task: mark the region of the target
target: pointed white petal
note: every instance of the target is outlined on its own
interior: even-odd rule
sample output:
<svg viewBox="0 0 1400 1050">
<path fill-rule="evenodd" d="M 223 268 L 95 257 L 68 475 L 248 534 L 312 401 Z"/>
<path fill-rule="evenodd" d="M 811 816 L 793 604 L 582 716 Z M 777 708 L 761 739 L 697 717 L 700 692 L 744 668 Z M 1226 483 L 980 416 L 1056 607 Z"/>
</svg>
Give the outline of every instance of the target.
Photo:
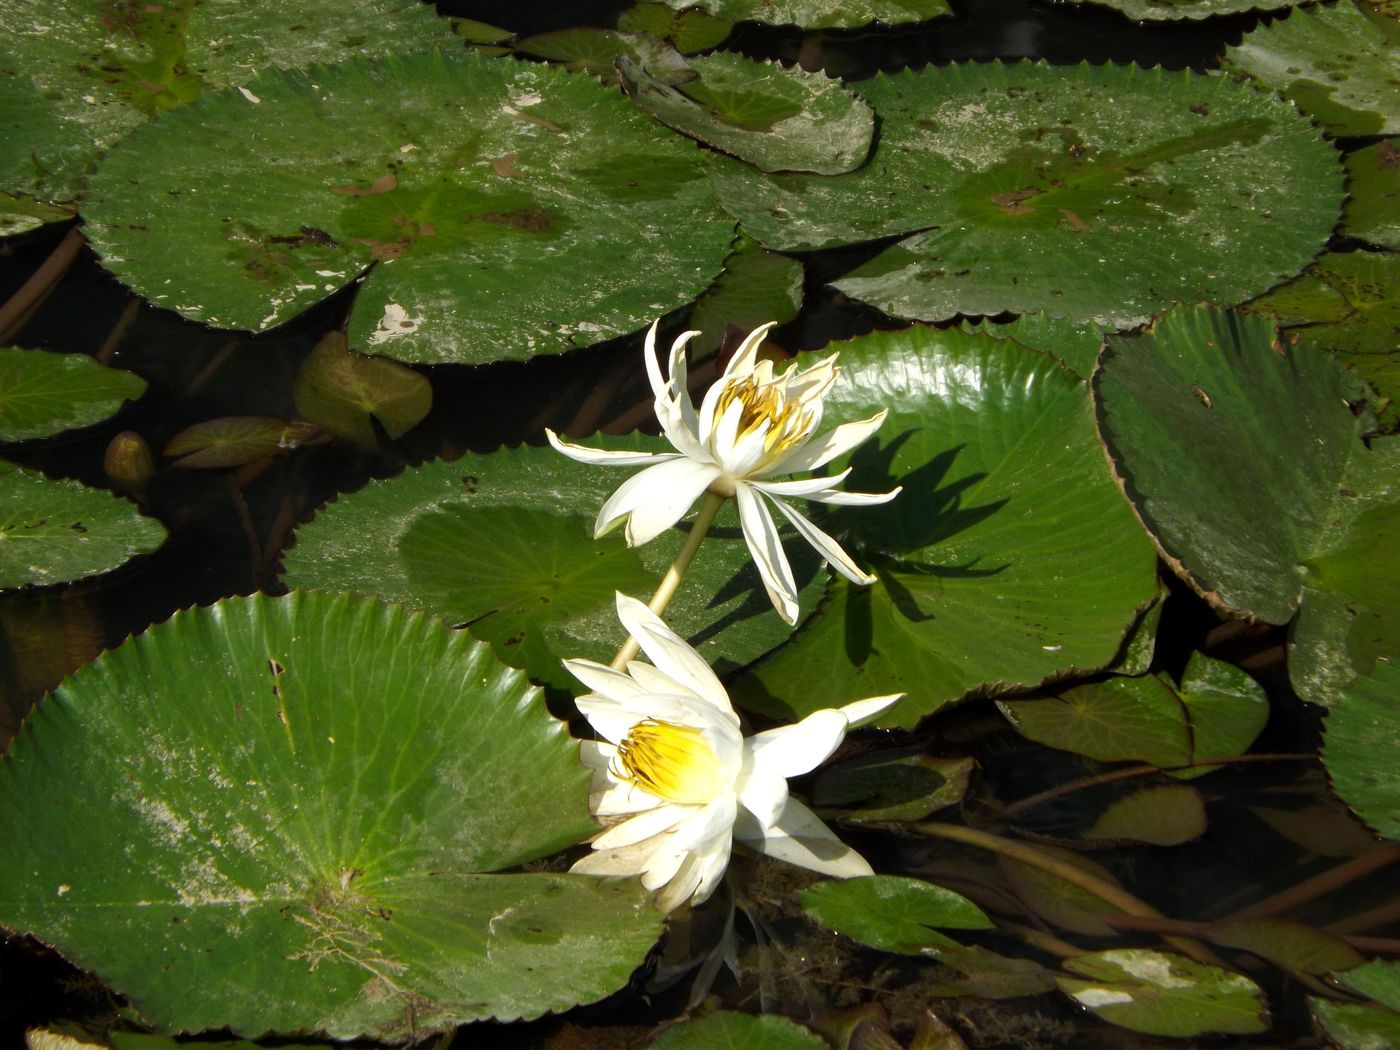
<svg viewBox="0 0 1400 1050">
<path fill-rule="evenodd" d="M 616 596 L 616 608 L 619 619 L 656 668 L 737 722 L 725 688 L 703 658 L 641 601 L 618 592 Z"/>
<path fill-rule="evenodd" d="M 794 450 L 780 462 L 781 472 L 790 472 L 816 469 L 860 445 L 877 431 L 887 416 L 887 410 L 882 410 L 864 420 L 844 423 L 823 434 L 811 439 L 804 445 Z"/>
<path fill-rule="evenodd" d="M 834 490 L 810 494 L 805 497 L 810 500 L 831 505 L 852 506 L 868 506 L 884 504 L 895 498 L 902 490 L 902 486 L 897 486 L 886 493 L 865 493 Z"/>
<path fill-rule="evenodd" d="M 590 812 L 599 819 L 636 814 L 669 804 L 665 801 L 634 785 L 623 783 L 612 783 L 606 789 L 591 792 L 589 798 Z"/>
<path fill-rule="evenodd" d="M 614 466 L 627 466 L 649 464 L 659 461 L 677 458 L 678 453 L 657 453 L 594 449 L 563 441 L 551 430 L 546 428 L 546 436 L 549 442 L 555 449 L 573 460 L 591 465 Z"/>
<path fill-rule="evenodd" d="M 868 724 L 903 698 L 907 694 L 899 693 L 868 698 L 847 704 L 839 709 L 847 718 L 850 730 Z"/>
<path fill-rule="evenodd" d="M 575 659 L 566 659 L 562 661 L 567 670 L 586 686 L 590 691 L 606 698 L 621 700 L 645 694 L 648 690 L 626 674 L 591 660 Z M 673 692 L 668 689 L 660 691 Z"/>
<path fill-rule="evenodd" d="M 644 717 L 633 708 L 629 708 L 621 701 L 591 694 L 577 698 L 576 705 L 595 731 L 613 745 L 621 744 L 634 725 Z"/>
<path fill-rule="evenodd" d="M 580 740 L 580 761 L 587 768 L 596 772 L 606 770 L 616 754 L 616 746 L 605 742 L 590 740 Z"/>
<path fill-rule="evenodd" d="M 748 374 L 754 370 L 757 359 L 757 352 L 769 331 L 776 327 L 777 322 L 769 322 L 751 331 L 741 343 L 725 370 L 725 378 Z"/>
<path fill-rule="evenodd" d="M 695 807 L 675 804 L 665 804 L 643 811 L 620 823 L 614 825 L 593 839 L 594 849 L 607 849 L 628 846 L 671 829 L 692 815 Z"/>
<path fill-rule="evenodd" d="M 779 481 L 765 480 L 756 480 L 749 482 L 757 489 L 775 496 L 817 498 L 820 494 L 832 491 L 852 472 L 849 468 L 838 475 Z"/>
<path fill-rule="evenodd" d="M 697 905 L 703 903 L 711 897 L 718 886 L 727 867 L 732 849 L 732 837 L 727 835 L 714 838 L 702 849 L 693 854 L 699 870 L 699 881 L 690 894 L 692 902 Z"/>
<path fill-rule="evenodd" d="M 779 498 L 770 496 L 772 501 L 794 526 L 802 537 L 816 549 L 831 566 L 852 582 L 868 585 L 875 582 L 877 577 L 860 569 L 834 539 L 821 530 Z"/>
<path fill-rule="evenodd" d="M 736 821 L 736 829 L 760 835 L 765 832 L 755 829 L 766 829 L 773 826 L 783 812 L 788 800 L 788 787 L 786 779 L 772 768 L 753 764 L 751 758 L 739 787 L 738 798 L 741 809 L 739 817 Z"/>
<path fill-rule="evenodd" d="M 782 548 L 776 526 L 761 497 L 747 484 L 736 485 L 736 498 L 743 535 L 770 598 L 782 619 L 789 624 L 795 624 L 798 613 L 797 590 L 790 567 Z"/>
<path fill-rule="evenodd" d="M 659 401 L 665 398 L 669 389 L 669 383 L 663 379 L 660 373 L 660 366 L 656 351 L 656 336 L 659 323 L 658 318 L 649 326 L 644 342 L 644 363 L 649 383 L 655 399 Z"/>
<path fill-rule="evenodd" d="M 752 736 L 745 741 L 745 748 L 750 752 L 755 767 L 765 769 L 782 778 L 788 778 L 806 773 L 826 760 L 843 741 L 849 722 L 843 711 L 829 708 L 816 711 L 797 723 L 772 729 Z"/>
<path fill-rule="evenodd" d="M 703 865 L 699 856 L 692 853 L 685 855 L 680 866 L 658 894 L 654 902 L 657 908 L 667 914 L 689 901 L 703 879 Z"/>
<path fill-rule="evenodd" d="M 626 518 L 628 545 L 636 546 L 654 537 L 679 520 L 719 472 L 717 468 L 700 464 L 678 455 L 667 457 L 628 479 L 609 498 L 600 510 L 595 526 L 595 536 L 602 536 Z"/>
<path fill-rule="evenodd" d="M 840 841 L 829 828 L 804 805 L 790 798 L 777 825 L 760 838 L 750 838 L 741 834 L 740 840 L 757 851 L 771 857 L 834 877 L 847 878 L 873 874 L 871 867 L 858 853 Z"/>
</svg>

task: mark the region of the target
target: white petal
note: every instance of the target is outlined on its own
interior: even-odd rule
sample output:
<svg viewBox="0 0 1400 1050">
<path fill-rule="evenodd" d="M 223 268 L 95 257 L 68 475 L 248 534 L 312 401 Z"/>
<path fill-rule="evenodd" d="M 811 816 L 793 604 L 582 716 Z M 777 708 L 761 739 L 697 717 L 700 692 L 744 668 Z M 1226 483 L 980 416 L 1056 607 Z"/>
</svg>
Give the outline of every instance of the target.
<svg viewBox="0 0 1400 1050">
<path fill-rule="evenodd" d="M 860 570 L 836 541 L 779 498 L 770 496 L 773 501 L 808 543 L 812 545 L 832 567 L 852 582 L 868 585 L 875 582 L 878 577 Z"/>
<path fill-rule="evenodd" d="M 626 518 L 626 538 L 630 546 L 640 545 L 655 537 L 679 520 L 704 490 L 719 474 L 719 469 L 678 455 L 659 462 L 628 479 L 604 504 L 595 523 L 595 536 L 601 536 Z"/>
<path fill-rule="evenodd" d="M 903 698 L 906 694 L 900 693 L 874 697 L 852 702 L 838 709 L 847 717 L 850 730 L 868 724 Z"/>
<path fill-rule="evenodd" d="M 868 506 L 884 504 L 895 498 L 902 490 L 902 486 L 897 486 L 886 493 L 867 493 L 833 490 L 811 494 L 804 497 L 810 500 L 831 505 L 850 506 Z"/>
<path fill-rule="evenodd" d="M 562 661 L 567 670 L 586 686 L 590 691 L 610 699 L 621 700 L 643 695 L 649 691 L 626 674 L 591 660 L 575 659 L 566 659 Z M 662 690 L 669 693 L 674 690 Z"/>
<path fill-rule="evenodd" d="M 757 352 L 769 331 L 776 327 L 777 322 L 769 322 L 753 330 L 743 340 L 726 368 L 724 375 L 727 378 L 748 374 L 754 370 L 757 359 Z"/>
<path fill-rule="evenodd" d="M 656 897 L 655 904 L 661 911 L 669 913 L 687 902 L 698 888 L 703 878 L 703 864 L 699 855 L 692 853 L 685 854 L 681 864 Z"/>
<path fill-rule="evenodd" d="M 801 447 L 795 449 L 776 466 L 774 471 L 790 472 L 816 469 L 863 443 L 879 429 L 887 415 L 887 410 L 881 410 L 868 419 L 841 424 L 824 434 L 814 437 Z"/>
<path fill-rule="evenodd" d="M 718 709 L 737 720 L 725 688 L 703 658 L 641 601 L 618 592 L 616 596 L 616 608 L 619 619 L 657 669 Z"/>
<path fill-rule="evenodd" d="M 657 453 L 594 449 L 563 441 L 551 430 L 546 428 L 545 433 L 549 442 L 555 449 L 571 459 L 591 465 L 614 466 L 627 466 L 649 464 L 659 461 L 677 458 L 677 453 Z"/>
<path fill-rule="evenodd" d="M 738 793 L 740 811 L 736 819 L 736 833 L 760 837 L 777 822 L 789 799 L 787 780 L 773 769 L 753 764 L 751 755 L 745 763 L 745 775 L 741 777 Z"/>
<path fill-rule="evenodd" d="M 608 818 L 636 814 L 669 804 L 665 801 L 634 785 L 626 783 L 611 783 L 604 790 L 592 791 L 589 796 L 589 810 L 595 818 Z"/>
<path fill-rule="evenodd" d="M 847 878 L 874 874 L 869 864 L 855 851 L 840 841 L 829 828 L 804 805 L 790 798 L 777 825 L 760 838 L 751 838 L 740 834 L 740 841 L 765 855 L 834 877 Z"/>
<path fill-rule="evenodd" d="M 614 825 L 593 840 L 594 849 L 607 849 L 628 846 L 670 830 L 692 815 L 695 807 L 672 804 L 664 804 L 641 812 L 627 820 Z"/>
<path fill-rule="evenodd" d="M 608 768 L 616 754 L 616 748 L 614 744 L 591 740 L 580 740 L 580 761 L 587 768 L 596 772 Z"/>
<path fill-rule="evenodd" d="M 816 711 L 797 723 L 772 729 L 752 736 L 745 741 L 745 748 L 751 755 L 755 766 L 769 771 L 785 779 L 806 773 L 826 760 L 843 741 L 849 722 L 843 711 L 829 708 Z"/>
<path fill-rule="evenodd" d="M 697 905 L 709 899 L 719 884 L 726 869 L 732 850 L 732 835 L 713 838 L 704 848 L 693 854 L 698 869 L 699 881 L 691 893 L 692 902 Z"/>
<path fill-rule="evenodd" d="M 659 323 L 658 318 L 649 326 L 644 342 L 644 364 L 653 395 L 658 401 L 666 397 L 668 393 L 670 385 L 660 374 L 660 368 L 656 353 L 656 336 Z"/>
<path fill-rule="evenodd" d="M 612 745 L 621 744 L 635 724 L 645 716 L 639 713 L 635 707 L 629 707 L 622 701 L 593 694 L 589 694 L 576 699 L 576 706 L 587 719 L 594 730 Z"/>
<path fill-rule="evenodd" d="M 739 484 L 735 493 L 743 535 L 770 598 L 782 619 L 789 624 L 795 624 L 798 613 L 797 589 L 789 564 L 782 549 L 777 528 L 761 497 L 746 484 Z"/>
<path fill-rule="evenodd" d="M 763 492 L 783 497 L 800 497 L 815 498 L 820 494 L 832 491 L 851 473 L 851 467 L 837 475 L 780 481 L 762 480 L 751 480 L 751 484 Z"/>
</svg>

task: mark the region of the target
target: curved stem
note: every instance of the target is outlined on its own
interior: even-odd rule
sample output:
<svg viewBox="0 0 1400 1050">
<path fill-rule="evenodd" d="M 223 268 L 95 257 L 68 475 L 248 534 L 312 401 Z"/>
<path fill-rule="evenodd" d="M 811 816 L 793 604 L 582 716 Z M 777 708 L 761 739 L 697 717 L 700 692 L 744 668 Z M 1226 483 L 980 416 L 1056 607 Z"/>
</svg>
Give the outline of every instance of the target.
<svg viewBox="0 0 1400 1050">
<path fill-rule="evenodd" d="M 70 229 L 49 256 L 9 300 L 0 305 L 0 342 L 7 342 L 20 332 L 29 318 L 52 292 L 76 260 L 81 250 L 87 243 L 80 228 L 75 225 Z"/>
<path fill-rule="evenodd" d="M 926 835 L 957 841 L 1000 854 L 1050 873 L 1088 892 L 1128 915 L 1150 918 L 1165 918 L 1160 912 L 1121 888 L 1091 873 L 1024 843 L 1006 839 L 990 833 L 967 827 L 936 822 L 925 822 L 913 826 L 913 830 Z M 1222 962 L 1202 944 L 1190 938 L 1174 935 L 1165 935 L 1164 940 L 1192 959 L 1209 965 L 1223 966 Z"/>
<path fill-rule="evenodd" d="M 1269 918 L 1296 908 L 1317 898 L 1333 892 L 1361 878 L 1400 860 L 1400 844 L 1387 844 L 1235 912 L 1222 921 Z"/>
<path fill-rule="evenodd" d="M 663 577 L 647 606 L 660 617 L 674 595 L 683 577 L 715 519 L 726 497 L 707 491 L 699 512 L 681 549 Z M 629 636 L 612 661 L 611 668 L 622 670 L 637 654 L 640 648 L 635 638 Z"/>
</svg>

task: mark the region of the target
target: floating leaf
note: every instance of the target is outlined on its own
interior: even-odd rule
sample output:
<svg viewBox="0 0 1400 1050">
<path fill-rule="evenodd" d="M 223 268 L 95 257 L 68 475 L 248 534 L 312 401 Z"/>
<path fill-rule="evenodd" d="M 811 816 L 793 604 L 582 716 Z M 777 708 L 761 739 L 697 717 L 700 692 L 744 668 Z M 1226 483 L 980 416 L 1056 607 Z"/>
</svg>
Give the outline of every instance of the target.
<svg viewBox="0 0 1400 1050">
<path fill-rule="evenodd" d="M 827 1043 L 811 1031 L 783 1017 L 775 1015 L 756 1016 L 732 1011 L 718 1011 L 700 1019 L 683 1021 L 662 1031 L 650 1045 L 655 1050 L 711 1050 L 721 1046 L 727 1050 L 825 1050 Z"/>
<path fill-rule="evenodd" d="M 1349 194 L 1343 213 L 1341 232 L 1389 249 L 1400 249 L 1400 151 L 1390 139 L 1346 154 L 1347 186 Z"/>
<path fill-rule="evenodd" d="M 908 726 L 969 691 L 1031 686 L 1053 675 L 1105 666 L 1114 658 L 1130 625 L 1156 592 L 1150 546 L 1113 485 L 1092 436 L 1085 386 L 1046 354 L 1028 352 L 1010 341 L 916 326 L 908 331 L 877 333 L 826 349 L 841 351 L 842 376 L 826 401 L 827 418 L 858 419 L 888 407 L 879 438 L 856 451 L 849 488 L 858 492 L 904 488 L 891 503 L 828 515 L 828 526 L 849 535 L 853 556 L 880 576 L 870 588 L 835 581 L 829 598 L 793 640 L 734 685 L 739 701 L 776 718 L 795 717 L 860 696 L 905 690 L 909 694 L 883 721 Z"/>
<path fill-rule="evenodd" d="M 1342 939 L 1318 929 L 1298 923 L 1280 920 L 1243 920 L 1215 925 L 1209 931 L 1209 940 L 1218 945 L 1248 951 L 1278 966 L 1296 973 L 1322 975 L 1334 970 L 1347 970 L 1364 962 L 1359 953 Z"/>
<path fill-rule="evenodd" d="M 881 118 L 880 142 L 869 164 L 838 179 L 796 175 L 766 176 L 720 157 L 710 160 L 710 174 L 725 205 L 762 243 L 777 250 L 812 249 L 914 232 L 834 284 L 839 290 L 896 316 L 940 320 L 959 315 L 1040 312 L 1115 328 L 1135 325 L 1177 301 L 1236 302 L 1258 293 L 1303 268 L 1329 238 L 1342 202 L 1342 173 L 1337 154 L 1293 108 L 1272 95 L 1222 77 L 1118 65 L 1066 67 L 969 63 L 878 77 L 857 86 Z"/>
<path fill-rule="evenodd" d="M 279 325 L 371 269 L 359 289 L 346 334 L 351 345 L 405 361 L 476 363 L 553 352 L 623 334 L 692 299 L 717 273 L 733 232 L 715 204 L 694 144 L 678 139 L 590 77 L 535 64 L 465 54 L 400 56 L 377 63 L 353 61 L 307 74 L 272 71 L 248 83 L 255 102 L 235 91 L 212 94 L 137 131 L 105 155 L 85 210 L 90 238 L 113 272 L 154 301 L 209 324 L 260 331 Z M 616 265 L 645 246 L 645 265 Z"/>
<path fill-rule="evenodd" d="M 1203 835 L 1207 829 L 1207 819 L 1203 799 L 1196 789 L 1183 785 L 1167 784 L 1139 790 L 1114 801 L 1082 835 L 1086 839 L 1127 840 L 1165 846 L 1179 845 Z"/>
<path fill-rule="evenodd" d="M 530 36 L 517 42 L 516 51 L 559 64 L 573 72 L 586 72 L 610 84 L 619 84 L 617 61 L 625 56 L 648 66 L 653 72 L 672 71 L 679 77 L 693 76 L 680 52 L 658 40 L 642 34 L 586 27 L 575 27 Z"/>
<path fill-rule="evenodd" d="M 821 925 L 880 950 L 915 955 L 924 954 L 927 948 L 960 947 L 936 929 L 989 929 L 994 926 L 981 909 L 961 895 L 937 885 L 914 878 L 877 875 L 820 883 L 800 893 L 804 910 Z"/>
<path fill-rule="evenodd" d="M 1400 1011 L 1400 963 L 1390 960 L 1377 960 L 1345 968 L 1345 972 L 1337 973 L 1336 978 L 1343 986 L 1393 1010 Z"/>
<path fill-rule="evenodd" d="M 878 21 L 887 25 L 897 25 L 927 20 L 951 13 L 946 0 L 849 0 L 834 6 L 826 0 L 663 0 L 675 9 L 699 8 L 718 18 L 731 22 L 752 20 L 774 25 L 796 25 L 806 29 L 837 28 L 854 28 Z"/>
<path fill-rule="evenodd" d="M 320 429 L 312 424 L 269 417 L 247 416 L 219 418 L 192 425 L 172 436 L 162 453 L 167 457 L 178 457 L 171 466 L 184 469 L 208 469 L 242 465 L 264 457 L 287 452 L 312 439 L 320 433 Z"/>
<path fill-rule="evenodd" d="M 24 233 L 48 223 L 64 221 L 73 218 L 75 213 L 71 206 L 60 206 L 37 201 L 27 196 L 0 192 L 0 237 L 4 237 Z M 13 122 L 5 117 L 4 99 L 0 99 L 0 127 Z"/>
<path fill-rule="evenodd" d="M 0 441 L 18 441 L 49 436 L 65 430 L 84 427 L 104 420 L 116 413 L 125 401 L 137 400 L 146 390 L 146 381 L 131 373 L 106 367 L 87 354 L 63 354 L 17 348 L 0 348 Z"/>
<path fill-rule="evenodd" d="M 135 505 L 108 492 L 65 479 L 51 479 L 0 460 L 0 588 L 63 583 L 115 569 L 138 554 L 148 553 L 163 545 L 167 532 L 158 521 L 141 515 Z"/>
<path fill-rule="evenodd" d="M 1394 71 L 1396 49 L 1400 46 L 1400 24 L 1382 13 L 1364 11 L 1349 0 L 1333 5 L 1295 8 L 1286 16 L 1261 25 L 1245 35 L 1240 45 L 1226 48 L 1225 68 L 1252 76 L 1276 89 L 1336 135 L 1393 134 L 1400 130 L 1400 86 Z"/>
<path fill-rule="evenodd" d="M 0 857 L 0 923 L 32 933 L 115 986 L 152 1025 L 169 1032 L 224 1028 L 249 1036 L 276 1030 L 400 1042 L 478 1018 L 530 1017 L 601 997 L 623 984 L 659 931 L 659 917 L 635 882 L 551 874 L 490 874 L 556 851 L 595 830 L 586 805 L 587 776 L 562 725 L 548 716 L 537 694 L 479 644 L 427 617 L 345 595 L 303 594 L 277 600 L 255 595 L 181 613 L 77 672 L 39 708 L 0 765 L 0 832 L 10 846 Z"/>
<path fill-rule="evenodd" d="M 1174 689 L 1164 676 L 1116 677 L 1067 689 L 1048 697 L 998 701 L 998 706 L 1020 735 L 1041 744 L 1084 755 L 1102 762 L 1139 761 L 1165 768 L 1183 767 L 1190 762 L 1191 742 L 1189 726 Z"/>
<path fill-rule="evenodd" d="M 976 763 L 972 758 L 941 758 L 918 751 L 895 749 L 868 754 L 823 767 L 812 787 L 812 801 L 824 818 L 853 822 L 918 821 L 937 809 L 956 804 L 963 799 Z"/>
<path fill-rule="evenodd" d="M 1270 709 L 1268 697 L 1262 687 L 1244 671 L 1226 662 L 1213 659 L 1197 652 L 1190 657 L 1176 693 L 1184 708 L 1191 735 L 1191 764 L 1234 757 L 1246 753 L 1268 721 Z M 1180 770 L 1177 775 L 1187 777 L 1210 771 L 1214 766 L 1204 765 L 1192 770 Z"/>
<path fill-rule="evenodd" d="M 675 11 L 662 2 L 639 2 L 618 15 L 617 26 L 619 30 L 632 33 L 643 33 L 670 41 L 683 55 L 708 50 L 723 42 L 733 29 L 730 22 L 716 18 L 697 8 Z"/>
<path fill-rule="evenodd" d="M 577 684 L 559 663 L 564 657 L 609 661 L 625 638 L 615 612 L 614 591 L 647 597 L 675 556 L 690 526 L 686 521 L 641 548 L 628 548 L 620 532 L 593 540 L 593 520 L 606 497 L 628 476 L 626 471 L 575 464 L 550 448 L 524 447 L 431 464 L 343 497 L 297 531 L 297 543 L 285 556 L 286 579 L 291 586 L 358 591 L 425 609 L 453 623 L 466 623 L 474 635 L 492 643 L 499 658 L 551 687 L 573 692 Z M 740 534 L 733 510 L 725 509 L 667 612 L 667 622 L 697 645 L 702 655 L 722 673 L 747 663 L 785 639 L 791 631 L 772 609 Z M 789 541 L 804 613 L 814 606 L 822 583 L 807 545 Z M 670 449 L 660 438 L 590 439 L 588 445 L 610 448 Z"/>
<path fill-rule="evenodd" d="M 1340 797 L 1354 812 L 1385 837 L 1400 840 L 1400 769 L 1388 758 L 1400 745 L 1400 664 L 1378 660 L 1373 673 L 1353 678 L 1326 719 L 1323 758 L 1329 775 Z"/>
<path fill-rule="evenodd" d="M 1172 565 L 1212 602 L 1277 624 L 1289 621 L 1300 602 L 1305 606 L 1292 640 L 1304 666 L 1291 668 L 1296 688 L 1304 698 L 1326 703 L 1349 675 L 1365 669 L 1367 642 L 1348 654 L 1346 632 L 1372 628 L 1364 613 L 1382 618 L 1382 635 L 1398 629 L 1386 617 L 1400 586 L 1400 562 L 1374 560 L 1373 551 L 1400 544 L 1399 446 L 1390 441 L 1361 442 L 1369 423 L 1346 405 L 1362 397 L 1360 385 L 1325 355 L 1310 347 L 1278 348 L 1266 322 L 1202 307 L 1176 309 L 1138 337 L 1110 337 L 1094 382 L 1101 435 L 1130 500 Z"/>
<path fill-rule="evenodd" d="M 432 387 L 427 378 L 394 361 L 357 353 L 349 349 L 342 333 L 333 332 L 322 338 L 300 367 L 293 386 L 293 396 L 299 415 L 336 436 L 346 438 L 365 448 L 376 449 L 381 445 L 373 424 L 377 422 L 390 439 L 398 437 L 419 423 L 432 407 Z"/>
<path fill-rule="evenodd" d="M 1400 1013 L 1384 1009 L 1348 1004 L 1310 996 L 1308 1001 L 1319 1024 L 1331 1042 L 1342 1050 L 1387 1050 L 1400 1044 Z"/>
<path fill-rule="evenodd" d="M 1081 378 L 1086 378 L 1091 374 L 1103 345 L 1104 329 L 1100 326 L 1088 323 L 1078 323 L 1042 312 L 1020 315 L 1010 322 L 998 323 L 985 319 L 975 324 L 963 322 L 962 326 L 965 330 L 1013 340 L 1028 348 L 1050 353 Z"/>
<path fill-rule="evenodd" d="M 109 0 L 7 0 L 0 63 L 9 75 L 0 80 L 0 136 L 8 146 L 0 155 L 0 188 L 56 203 L 75 199 L 87 170 L 103 151 L 154 114 L 191 101 L 204 91 L 246 84 L 256 72 L 272 67 L 299 68 L 349 57 L 420 51 L 452 44 L 450 24 L 417 0 L 290 0 L 270 6 L 169 0 L 160 4 L 113 3 Z"/>
<path fill-rule="evenodd" d="M 710 351 L 719 347 L 730 324 L 746 333 L 769 321 L 785 323 L 796 317 L 802 305 L 803 267 L 799 261 L 765 250 L 749 237 L 741 237 L 737 246 L 725 263 L 724 271 L 696 303 L 691 312 L 689 325 L 702 333 L 690 344 L 693 355 Z"/>
<path fill-rule="evenodd" d="M 1068 0 L 1072 4 L 1093 7 L 1100 6 L 1121 12 L 1124 16 L 1135 21 L 1198 20 L 1220 16 L 1265 10 L 1274 10 L 1291 6 L 1293 0 Z"/>
<path fill-rule="evenodd" d="M 1073 957 L 1063 963 L 1076 977 L 1055 975 L 1062 991 L 1104 1020 L 1129 1030 L 1148 1034 L 1184 1038 L 1206 1033 L 1250 1034 L 1268 1030 L 1267 1008 L 1260 988 L 1244 976 L 1167 953 L 1143 949 L 1119 949 Z"/>
<path fill-rule="evenodd" d="M 799 171 L 835 175 L 856 169 L 869 153 L 874 130 L 874 115 L 863 100 L 826 75 L 752 60 L 728 51 L 690 59 L 691 78 L 678 83 L 674 77 L 656 78 L 641 64 L 625 56 L 617 62 L 625 90 L 635 103 L 671 128 L 743 160 L 764 171 Z"/>
</svg>

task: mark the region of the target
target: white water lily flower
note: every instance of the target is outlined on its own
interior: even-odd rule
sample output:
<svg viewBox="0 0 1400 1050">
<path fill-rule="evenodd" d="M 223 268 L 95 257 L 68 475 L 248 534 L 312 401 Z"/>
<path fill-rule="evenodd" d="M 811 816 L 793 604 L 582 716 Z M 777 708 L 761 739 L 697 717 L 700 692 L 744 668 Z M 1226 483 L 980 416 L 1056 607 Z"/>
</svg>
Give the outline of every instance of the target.
<svg viewBox="0 0 1400 1050">
<path fill-rule="evenodd" d="M 575 873 L 618 876 L 639 875 L 645 888 L 659 892 L 657 905 L 668 912 L 687 902 L 701 903 L 713 893 L 726 869 L 734 839 L 758 852 L 841 879 L 872 874 L 870 866 L 805 806 L 788 795 L 787 778 L 806 773 L 830 756 L 850 728 L 875 718 L 903 695 L 882 696 L 815 712 L 799 722 L 745 737 L 723 686 L 702 658 L 639 600 L 617 594 L 618 616 L 652 662 L 632 661 L 624 672 L 587 660 L 565 660 L 565 666 L 591 690 L 576 703 L 603 740 L 581 742 L 582 761 L 593 771 L 590 810 L 607 828 L 592 841 L 593 852 L 572 865 Z"/>
<path fill-rule="evenodd" d="M 721 377 L 709 388 L 697 413 L 688 393 L 685 346 L 697 331 L 684 332 L 672 345 L 668 379 L 662 379 L 656 354 L 654 322 L 646 337 L 645 361 L 663 434 L 677 451 L 659 454 L 596 450 L 562 441 L 553 431 L 545 431 L 553 448 L 578 461 L 595 465 L 648 466 L 628 480 L 602 505 L 594 529 L 597 537 L 625 521 L 628 545 L 641 545 L 674 525 L 706 490 L 736 499 L 743 534 L 771 600 L 785 621 L 794 624 L 798 613 L 797 587 L 765 499 L 772 502 L 832 567 L 856 584 L 872 584 L 876 578 L 860 569 L 836 541 L 785 502 L 788 496 L 841 505 L 870 505 L 890 501 L 901 489 L 878 494 L 844 492 L 836 488 L 849 473 L 798 480 L 773 480 L 776 476 L 820 468 L 872 436 L 886 417 L 884 409 L 868 419 L 838 426 L 814 438 L 822 419 L 823 399 L 839 375 L 834 354 L 803 370 L 794 365 L 775 377 L 771 361 L 758 359 L 757 351 L 772 323 L 756 328 L 743 341 Z"/>
</svg>

